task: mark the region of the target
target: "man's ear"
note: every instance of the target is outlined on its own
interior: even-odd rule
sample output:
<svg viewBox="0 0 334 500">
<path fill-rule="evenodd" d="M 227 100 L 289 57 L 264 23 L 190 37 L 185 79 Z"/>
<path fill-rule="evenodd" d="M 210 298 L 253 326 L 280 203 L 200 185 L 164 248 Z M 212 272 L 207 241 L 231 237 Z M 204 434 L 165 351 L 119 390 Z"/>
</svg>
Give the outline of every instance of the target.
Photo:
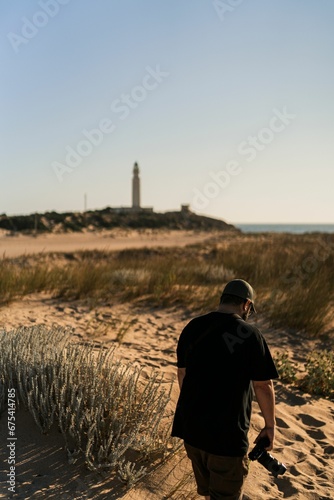
<svg viewBox="0 0 334 500">
<path fill-rule="evenodd" d="M 243 310 L 246 311 L 250 308 L 251 304 L 251 301 L 248 299 L 247 299 L 243 306 Z"/>
</svg>

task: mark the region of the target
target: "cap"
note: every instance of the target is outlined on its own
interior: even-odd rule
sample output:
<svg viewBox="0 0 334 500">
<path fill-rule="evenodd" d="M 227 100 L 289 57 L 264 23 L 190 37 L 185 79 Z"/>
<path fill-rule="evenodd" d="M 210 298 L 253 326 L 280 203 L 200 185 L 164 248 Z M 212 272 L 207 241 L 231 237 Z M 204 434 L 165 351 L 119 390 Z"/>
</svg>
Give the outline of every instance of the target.
<svg viewBox="0 0 334 500">
<path fill-rule="evenodd" d="M 251 311 L 256 312 L 254 305 L 254 291 L 251 285 L 247 282 L 241 279 L 236 279 L 227 283 L 221 295 L 233 295 L 251 301 Z"/>
</svg>

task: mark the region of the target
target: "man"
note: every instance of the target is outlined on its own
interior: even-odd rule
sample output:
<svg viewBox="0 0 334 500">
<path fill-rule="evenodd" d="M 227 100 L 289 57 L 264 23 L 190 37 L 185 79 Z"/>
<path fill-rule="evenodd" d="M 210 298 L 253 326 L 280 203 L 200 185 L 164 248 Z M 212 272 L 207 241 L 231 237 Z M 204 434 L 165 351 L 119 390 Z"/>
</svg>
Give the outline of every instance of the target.
<svg viewBox="0 0 334 500">
<path fill-rule="evenodd" d="M 254 300 L 254 292 L 250 284 L 243 280 L 237 279 L 229 282 L 223 290 L 218 310 L 195 318 L 189 322 L 182 332 L 178 342 L 177 354 L 178 379 L 180 387 L 180 394 L 174 418 L 172 435 L 183 439 L 188 457 L 191 461 L 199 495 L 205 496 L 205 500 L 216 500 L 221 499 L 238 500 L 242 498 L 242 486 L 248 470 L 247 450 L 252 401 L 254 391 L 264 419 L 264 426 L 255 441 L 264 436 L 269 438 L 270 444 L 266 449 L 271 450 L 273 446 L 275 426 L 275 400 L 272 380 L 279 377 L 267 345 L 260 331 L 246 322 L 247 318 L 255 311 Z"/>
</svg>

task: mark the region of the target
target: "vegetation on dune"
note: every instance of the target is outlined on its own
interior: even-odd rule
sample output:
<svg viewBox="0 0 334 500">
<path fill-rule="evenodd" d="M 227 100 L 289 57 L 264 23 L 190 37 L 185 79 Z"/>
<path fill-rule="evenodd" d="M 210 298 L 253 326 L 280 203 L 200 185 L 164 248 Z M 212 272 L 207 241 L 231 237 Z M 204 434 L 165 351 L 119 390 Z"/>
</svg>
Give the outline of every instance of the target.
<svg viewBox="0 0 334 500">
<path fill-rule="evenodd" d="M 309 354 L 305 368 L 306 374 L 299 384 L 300 388 L 305 391 L 314 394 L 322 396 L 327 396 L 333 399 L 334 397 L 334 356 L 333 352 L 321 351 L 316 351 Z"/>
<path fill-rule="evenodd" d="M 200 313 L 216 307 L 223 285 L 232 278 L 241 277 L 252 283 L 257 293 L 257 309 L 271 319 L 274 326 L 290 327 L 294 331 L 306 333 L 311 337 L 326 335 L 330 339 L 333 329 L 333 318 L 330 314 L 334 300 L 334 235 L 315 234 L 301 235 L 265 234 L 261 235 L 237 235 L 233 237 L 220 237 L 210 243 L 182 248 L 131 249 L 117 252 L 84 251 L 71 254 L 47 254 L 11 259 L 3 258 L 0 262 L 0 296 L 3 304 L 18 297 L 35 292 L 47 292 L 65 300 L 88 299 L 94 306 L 100 302 L 109 303 L 117 301 L 139 301 L 161 307 L 173 305 Z M 293 372 L 284 361 L 283 365 L 286 377 L 293 377 Z M 316 375 L 312 376 L 304 386 L 309 391 Z M 330 364 L 327 359 L 317 362 L 319 367 Z M 309 367 L 314 366 L 316 362 L 314 357 Z"/>
<path fill-rule="evenodd" d="M 120 252 L 109 252 L 87 251 L 64 255 L 31 256 L 13 260 L 3 259 L 0 263 L 0 294 L 2 303 L 32 292 L 47 291 L 65 299 L 89 298 L 96 301 L 111 299 L 126 300 L 141 299 L 155 305 L 164 306 L 175 304 L 200 312 L 217 305 L 217 298 L 224 284 L 233 277 L 241 277 L 251 282 L 257 293 L 258 308 L 266 313 L 275 325 L 288 327 L 306 332 L 313 336 L 323 334 L 327 328 L 334 297 L 334 235 L 311 234 L 307 235 L 273 235 L 238 236 L 226 238 L 222 236 L 212 244 L 189 246 L 185 248 L 124 250 Z"/>
<path fill-rule="evenodd" d="M 95 349 L 93 345 L 75 343 L 70 331 L 63 328 L 40 326 L 0 332 L 1 349 L 0 354 L 0 414 L 5 410 L 8 396 L 16 400 L 16 405 L 26 407 L 43 433 L 47 432 L 53 425 L 57 425 L 65 440 L 69 463 L 73 463 L 82 455 L 89 470 L 111 473 L 129 487 L 148 472 L 152 466 L 166 459 L 176 446 L 176 440 L 170 437 L 170 426 L 171 416 L 166 409 L 170 398 L 171 384 L 164 382 L 160 375 L 153 372 L 144 382 L 139 368 L 121 363 L 114 358 L 112 349 Z"/>
<path fill-rule="evenodd" d="M 313 336 L 324 333 L 331 319 L 330 312 L 333 308 L 334 294 L 334 235 L 317 234 L 299 235 L 292 235 L 276 234 L 278 235 L 256 236 L 250 239 L 246 244 L 241 241 L 232 245 L 233 253 L 229 247 L 221 254 L 221 258 L 225 265 L 252 283 L 257 291 L 260 304 L 276 326 L 283 326 L 306 332 Z"/>
<path fill-rule="evenodd" d="M 274 357 L 275 362 L 281 381 L 292 384 L 305 392 L 334 399 L 334 353 L 323 350 L 316 350 L 309 354 L 304 365 L 304 371 L 298 377 L 298 370 L 294 362 L 292 362 L 287 353 L 276 354 Z"/>
<path fill-rule="evenodd" d="M 154 305 L 167 306 L 172 304 L 191 305 L 198 308 L 216 300 L 221 284 L 232 276 L 231 271 L 225 270 L 224 266 L 209 262 L 205 263 L 200 254 L 196 255 L 195 249 L 156 249 L 126 250 L 114 253 L 87 251 L 65 256 L 61 261 L 55 256 L 44 256 L 44 259 L 34 257 L 11 260 L 5 259 L 0 262 L 0 294 L 3 302 L 34 292 L 44 291 L 53 293 L 60 298 L 69 299 L 114 300 L 128 300 L 138 299 L 145 300 Z"/>
<path fill-rule="evenodd" d="M 176 305 L 199 313 L 217 307 L 217 300 L 224 284 L 232 278 L 241 277 L 251 282 L 257 292 L 257 308 L 271 318 L 273 323 L 318 336 L 325 333 L 330 336 L 327 323 L 334 296 L 334 235 L 248 235 L 217 239 L 213 242 L 184 248 L 125 250 L 118 252 L 87 251 L 70 254 L 45 254 L 14 259 L 3 258 L 0 262 L 0 295 L 2 304 L 34 292 L 47 292 L 65 300 L 86 299 L 94 304 L 121 301 L 144 301 L 150 305 L 165 306 Z M 17 405 L 25 406 L 31 413 L 43 433 L 57 424 L 65 440 L 70 464 L 82 456 L 90 470 L 108 473 L 130 487 L 174 452 L 176 444 L 169 436 L 171 417 L 167 410 L 171 387 L 153 372 L 147 379 L 142 379 L 140 369 L 116 361 L 112 350 L 74 342 L 72 332 L 59 327 L 48 328 L 41 326 L 0 332 L 0 413 L 5 410 L 9 389 L 15 388 Z M 334 358 L 332 352 L 316 351 L 309 355 L 302 374 L 285 353 L 276 356 L 276 362 L 282 381 L 294 384 L 303 391 L 332 398 L 334 394 Z"/>
</svg>

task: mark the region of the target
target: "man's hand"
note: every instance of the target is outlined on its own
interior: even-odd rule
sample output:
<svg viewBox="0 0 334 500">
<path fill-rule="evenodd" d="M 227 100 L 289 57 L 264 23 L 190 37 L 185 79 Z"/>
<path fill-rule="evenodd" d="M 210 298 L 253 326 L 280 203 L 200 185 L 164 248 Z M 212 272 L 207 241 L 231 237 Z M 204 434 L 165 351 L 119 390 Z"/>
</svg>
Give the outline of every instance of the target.
<svg viewBox="0 0 334 500">
<path fill-rule="evenodd" d="M 270 443 L 265 449 L 265 450 L 269 451 L 273 449 L 273 446 L 275 434 L 275 428 L 273 427 L 266 427 L 262 429 L 257 437 L 254 442 L 256 445 L 260 439 L 264 437 L 266 437 L 269 439 Z"/>
</svg>

